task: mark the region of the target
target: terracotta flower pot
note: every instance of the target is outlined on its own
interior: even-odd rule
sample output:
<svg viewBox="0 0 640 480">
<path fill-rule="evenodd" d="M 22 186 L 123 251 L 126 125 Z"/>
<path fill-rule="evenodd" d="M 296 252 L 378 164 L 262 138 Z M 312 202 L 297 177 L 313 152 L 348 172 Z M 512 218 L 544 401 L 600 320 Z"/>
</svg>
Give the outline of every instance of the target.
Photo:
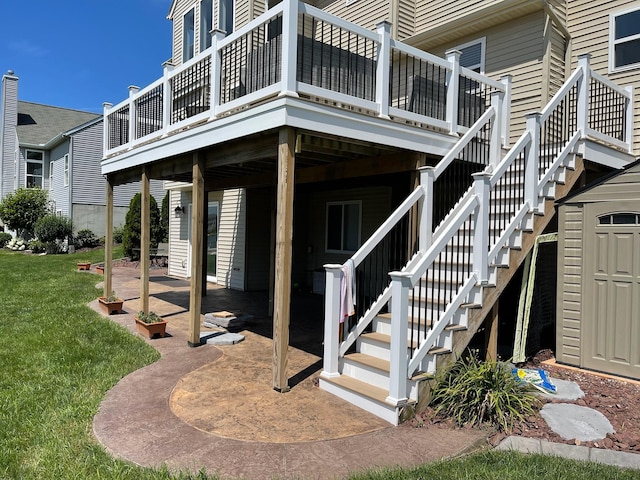
<svg viewBox="0 0 640 480">
<path fill-rule="evenodd" d="M 119 298 L 114 301 L 107 301 L 107 297 L 98 297 L 99 302 L 107 313 L 109 315 L 122 311 L 123 300 Z"/>
<path fill-rule="evenodd" d="M 91 262 L 77 262 L 77 265 L 78 271 L 88 271 L 90 270 Z"/>
<path fill-rule="evenodd" d="M 97 267 L 96 265 L 96 273 L 100 274 L 104 274 L 104 266 L 102 266 L 98 265 Z"/>
<path fill-rule="evenodd" d="M 146 323 L 142 321 L 135 315 L 136 326 L 138 331 L 143 335 L 151 339 L 157 336 L 162 337 L 166 336 L 166 327 L 167 321 L 164 321 L 152 323 Z"/>
</svg>

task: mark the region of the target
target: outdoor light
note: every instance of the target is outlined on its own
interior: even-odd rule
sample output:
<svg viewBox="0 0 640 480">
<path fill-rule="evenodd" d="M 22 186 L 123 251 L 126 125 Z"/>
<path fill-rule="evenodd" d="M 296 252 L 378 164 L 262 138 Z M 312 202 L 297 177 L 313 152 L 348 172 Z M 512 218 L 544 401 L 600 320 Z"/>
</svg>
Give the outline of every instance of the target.
<svg viewBox="0 0 640 480">
<path fill-rule="evenodd" d="M 181 215 L 185 213 L 185 209 L 184 206 L 181 206 L 179 205 L 175 207 L 174 211 L 176 215 Z"/>
</svg>

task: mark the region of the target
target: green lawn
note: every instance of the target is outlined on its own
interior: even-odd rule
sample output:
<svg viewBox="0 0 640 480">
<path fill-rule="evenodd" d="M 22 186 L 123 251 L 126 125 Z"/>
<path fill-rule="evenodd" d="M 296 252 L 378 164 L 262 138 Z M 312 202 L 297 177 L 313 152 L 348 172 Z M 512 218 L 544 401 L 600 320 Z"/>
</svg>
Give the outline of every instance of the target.
<svg viewBox="0 0 640 480">
<path fill-rule="evenodd" d="M 76 262 L 83 260 L 95 262 L 103 260 L 103 251 L 70 255 L 46 256 L 26 255 L 0 250 L 0 428 L 0 479 L 143 479 L 190 478 L 186 474 L 173 476 L 166 470 L 145 469 L 112 458 L 97 444 L 92 435 L 92 419 L 108 389 L 126 374 L 158 359 L 158 353 L 141 340 L 88 308 L 86 304 L 102 293 L 94 288 L 99 276 L 76 271 Z M 627 479 L 638 478 L 638 473 L 544 457 L 485 452 L 462 459 L 424 466 L 416 470 L 395 470 L 350 477 L 356 479 L 483 479 L 560 478 Z M 194 478 L 206 478 L 203 473 Z M 122 255 L 117 249 L 114 256 Z"/>
</svg>

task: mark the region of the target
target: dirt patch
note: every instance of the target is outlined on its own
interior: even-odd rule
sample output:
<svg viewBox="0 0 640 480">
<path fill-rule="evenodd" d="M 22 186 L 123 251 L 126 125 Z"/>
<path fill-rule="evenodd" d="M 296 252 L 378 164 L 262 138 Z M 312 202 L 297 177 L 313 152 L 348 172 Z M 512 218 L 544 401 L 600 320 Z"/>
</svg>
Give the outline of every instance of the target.
<svg viewBox="0 0 640 480">
<path fill-rule="evenodd" d="M 540 414 L 531 416 L 516 424 L 510 434 L 561 443 L 636 453 L 640 453 L 640 385 L 634 382 L 611 378 L 582 370 L 574 370 L 555 365 L 543 364 L 542 362 L 553 358 L 553 353 L 547 350 L 538 353 L 525 367 L 530 368 L 542 368 L 548 372 L 552 378 L 576 382 L 585 394 L 584 398 L 574 401 L 546 399 L 542 401 L 541 406 L 545 403 L 573 403 L 591 408 L 600 412 L 609 420 L 615 432 L 600 440 L 585 442 L 573 439 L 564 439 L 552 431 Z M 409 426 L 433 428 L 456 428 L 451 421 L 434 417 L 433 412 L 428 410 L 407 423 Z M 487 430 L 488 441 L 495 446 L 507 435 L 503 433 L 497 433 Z"/>
</svg>

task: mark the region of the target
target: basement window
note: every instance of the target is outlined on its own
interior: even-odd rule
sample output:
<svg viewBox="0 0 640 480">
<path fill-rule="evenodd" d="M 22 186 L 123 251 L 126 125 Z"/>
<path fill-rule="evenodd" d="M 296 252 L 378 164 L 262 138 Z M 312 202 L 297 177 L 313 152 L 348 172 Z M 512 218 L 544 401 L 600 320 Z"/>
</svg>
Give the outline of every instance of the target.
<svg viewBox="0 0 640 480">
<path fill-rule="evenodd" d="M 359 248 L 360 244 L 361 214 L 361 201 L 352 201 L 350 202 L 328 202 L 326 213 L 326 251 L 333 253 L 353 253 Z"/>
</svg>

